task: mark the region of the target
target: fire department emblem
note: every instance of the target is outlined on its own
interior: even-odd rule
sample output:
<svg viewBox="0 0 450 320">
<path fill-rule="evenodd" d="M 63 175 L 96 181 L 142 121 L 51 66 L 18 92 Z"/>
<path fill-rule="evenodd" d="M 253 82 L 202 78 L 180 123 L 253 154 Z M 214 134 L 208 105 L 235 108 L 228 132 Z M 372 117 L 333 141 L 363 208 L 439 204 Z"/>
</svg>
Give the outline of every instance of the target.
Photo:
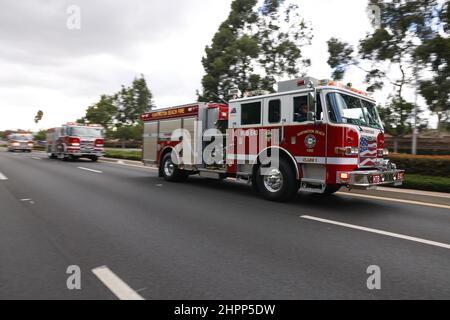
<svg viewBox="0 0 450 320">
<path fill-rule="evenodd" d="M 306 145 L 308 149 L 312 149 L 316 146 L 317 140 L 315 136 L 313 135 L 308 135 L 305 139 L 305 145 Z"/>
</svg>

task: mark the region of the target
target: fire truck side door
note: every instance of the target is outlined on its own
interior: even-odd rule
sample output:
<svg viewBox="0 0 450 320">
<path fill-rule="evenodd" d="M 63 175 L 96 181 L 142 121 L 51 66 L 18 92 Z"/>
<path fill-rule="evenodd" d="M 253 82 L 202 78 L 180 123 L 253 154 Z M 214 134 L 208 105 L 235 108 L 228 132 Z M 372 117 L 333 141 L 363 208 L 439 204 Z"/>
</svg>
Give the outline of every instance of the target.
<svg viewBox="0 0 450 320">
<path fill-rule="evenodd" d="M 290 96 L 290 104 L 292 112 L 289 129 L 286 130 L 286 139 L 290 149 L 294 153 L 295 157 L 302 167 L 302 178 L 314 181 L 321 181 L 325 182 L 326 178 L 326 124 L 321 121 L 308 121 L 307 113 L 314 110 L 309 110 L 308 93 L 303 93 Z M 322 102 L 318 100 L 317 108 L 320 110 Z"/>
</svg>

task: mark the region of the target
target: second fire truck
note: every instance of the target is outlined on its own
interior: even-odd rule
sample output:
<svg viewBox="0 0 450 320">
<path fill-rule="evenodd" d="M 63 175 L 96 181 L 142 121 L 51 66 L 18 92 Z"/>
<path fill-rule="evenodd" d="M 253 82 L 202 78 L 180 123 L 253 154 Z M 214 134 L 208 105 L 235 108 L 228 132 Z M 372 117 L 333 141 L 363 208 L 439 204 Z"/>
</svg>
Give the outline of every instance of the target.
<svg viewBox="0 0 450 320">
<path fill-rule="evenodd" d="M 404 170 L 399 170 L 386 157 L 384 130 L 374 100 L 366 93 L 333 81 L 304 78 L 278 83 L 278 92 L 235 99 L 228 104 L 206 103 L 197 103 L 160 110 L 142 115 L 144 124 L 143 164 L 159 166 L 159 175 L 169 181 L 181 181 L 192 175 L 199 175 L 208 178 L 218 179 L 235 178 L 249 181 L 267 199 L 277 201 L 288 201 L 300 191 L 324 194 L 333 194 L 343 187 L 367 189 L 383 186 L 400 186 L 404 180 Z"/>
<path fill-rule="evenodd" d="M 104 129 L 98 125 L 86 125 L 75 123 L 68 123 L 60 127 L 49 129 L 47 132 L 46 150 L 50 158 L 54 159 L 69 160 L 76 160 L 82 158 L 87 158 L 93 161 L 96 161 L 104 155 Z"/>
</svg>

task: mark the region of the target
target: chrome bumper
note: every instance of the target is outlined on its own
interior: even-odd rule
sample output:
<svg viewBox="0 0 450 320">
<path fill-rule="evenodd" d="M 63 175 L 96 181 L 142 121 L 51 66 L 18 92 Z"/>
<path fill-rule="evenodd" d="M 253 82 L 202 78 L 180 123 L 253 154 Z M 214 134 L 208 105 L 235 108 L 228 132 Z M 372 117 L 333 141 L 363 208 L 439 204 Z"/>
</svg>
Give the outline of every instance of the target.
<svg viewBox="0 0 450 320">
<path fill-rule="evenodd" d="M 402 186 L 405 178 L 405 170 L 390 170 L 386 171 L 378 170 L 372 170 L 370 171 L 365 171 L 343 172 L 338 172 L 337 177 L 337 183 L 350 187 L 363 188 L 367 189 L 372 188 L 379 186 Z M 346 173 L 348 174 L 348 179 L 342 179 L 340 175 Z"/>
<path fill-rule="evenodd" d="M 89 152 L 76 150 L 68 150 L 67 154 L 78 157 L 87 157 L 91 156 L 102 157 L 105 155 L 105 152 L 101 151 L 93 151 Z"/>
<path fill-rule="evenodd" d="M 12 151 L 32 151 L 33 147 L 23 146 L 9 146 L 8 149 Z"/>
</svg>

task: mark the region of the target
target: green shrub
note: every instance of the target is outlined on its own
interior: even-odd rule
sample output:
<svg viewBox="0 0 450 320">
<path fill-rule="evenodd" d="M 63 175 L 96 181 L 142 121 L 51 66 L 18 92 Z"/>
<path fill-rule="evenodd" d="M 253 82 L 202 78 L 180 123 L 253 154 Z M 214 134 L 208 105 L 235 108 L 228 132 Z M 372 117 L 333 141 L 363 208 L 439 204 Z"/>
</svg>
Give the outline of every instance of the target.
<svg viewBox="0 0 450 320">
<path fill-rule="evenodd" d="M 142 153 L 139 151 L 116 150 L 106 150 L 106 152 L 105 157 L 112 158 L 122 159 L 127 160 L 131 160 L 140 161 L 142 158 Z"/>
<path fill-rule="evenodd" d="M 389 157 L 393 163 L 395 163 L 399 169 L 404 169 L 407 173 L 412 174 L 418 174 L 430 176 L 443 177 L 450 177 L 450 156 L 418 156 L 402 154 L 391 154 Z"/>
<path fill-rule="evenodd" d="M 428 176 L 412 174 L 407 174 L 405 184 L 404 182 L 403 188 L 419 190 L 431 191 L 440 192 L 445 192 L 450 193 L 450 177 L 442 177 Z"/>
</svg>

